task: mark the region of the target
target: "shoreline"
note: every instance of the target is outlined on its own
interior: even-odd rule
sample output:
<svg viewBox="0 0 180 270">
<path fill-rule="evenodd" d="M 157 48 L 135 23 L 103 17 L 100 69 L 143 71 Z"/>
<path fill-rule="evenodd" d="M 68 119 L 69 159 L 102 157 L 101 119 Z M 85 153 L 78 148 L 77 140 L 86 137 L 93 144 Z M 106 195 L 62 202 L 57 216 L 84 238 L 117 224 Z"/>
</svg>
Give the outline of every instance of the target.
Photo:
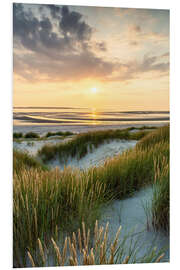
<svg viewBox="0 0 180 270">
<path fill-rule="evenodd" d="M 120 122 L 130 122 L 135 121 L 139 122 L 144 121 L 148 122 L 151 121 L 169 121 L 170 119 L 170 117 L 166 117 L 144 118 L 107 118 L 91 118 L 93 119 L 87 118 L 82 118 L 78 117 L 73 120 L 75 121 L 67 119 L 67 121 L 65 120 L 58 120 L 50 119 L 52 120 L 44 119 L 39 119 L 28 116 L 27 118 L 26 116 L 20 117 L 16 117 L 18 116 L 14 117 L 14 120 L 26 121 L 32 123 L 49 123 L 56 124 L 61 123 L 59 124 L 71 123 L 71 124 L 78 120 L 79 121 L 88 121 L 89 123 L 91 122 L 93 123 L 94 121 L 99 122 Z"/>
<path fill-rule="evenodd" d="M 78 135 L 75 141 L 66 145 L 47 146 L 39 157 L 47 156 L 47 167 L 44 159 L 37 159 L 26 152 L 13 151 L 14 161 L 14 178 L 13 182 L 15 195 L 14 214 L 17 221 L 14 225 L 14 230 L 16 234 L 14 238 L 22 253 L 22 259 L 26 256 L 25 249 L 31 242 L 35 243 L 39 234 L 45 235 L 49 233 L 54 238 L 54 229 L 56 229 L 55 239 L 57 247 L 61 244 L 59 235 L 67 237 L 73 232 L 81 230 L 82 220 L 88 231 L 92 229 L 97 219 L 100 225 L 104 227 L 109 223 L 109 239 L 113 239 L 118 227 L 122 229 L 118 250 L 122 243 L 126 241 L 122 248 L 123 255 L 130 256 L 129 247 L 136 254 L 136 243 L 138 248 L 138 256 L 136 263 L 143 262 L 142 257 L 149 256 L 150 248 L 157 247 L 157 254 L 154 253 L 155 259 L 148 262 L 155 262 L 160 254 L 163 262 L 169 262 L 169 210 L 168 206 L 169 200 L 169 165 L 168 161 L 169 155 L 169 127 L 165 126 L 156 130 L 152 133 L 150 127 L 148 133 L 140 133 L 138 142 L 126 140 L 135 137 L 132 132 L 130 137 L 127 133 L 136 129 L 134 128 L 125 133 L 113 131 L 95 132 L 90 135 L 86 134 Z M 28 234 L 21 225 L 26 223 L 29 229 L 37 218 L 43 222 L 38 222 L 35 231 L 30 229 Z M 54 266 L 56 258 L 49 253 L 47 257 L 47 266 Z M 35 260 L 35 265 L 39 266 L 39 257 L 35 258 L 33 254 L 38 246 L 34 244 L 31 254 Z M 42 241 L 42 246 L 47 245 L 47 251 L 51 250 L 51 243 L 47 238 L 47 242 Z M 154 157 L 162 162 L 162 171 L 159 171 L 159 164 L 154 164 Z M 48 227 L 52 220 L 52 209 L 55 214 L 52 228 Z M 31 207 L 23 208 L 24 199 Z M 114 138 L 122 138 L 122 140 L 112 141 L 108 136 Z M 27 146 L 31 148 L 36 146 L 26 141 Z M 106 256 L 111 255 L 107 249 Z M 30 266 L 26 261 L 25 267 Z M 155 183 L 157 188 L 152 189 Z M 80 249 L 76 248 L 77 255 Z M 140 248 L 143 242 L 144 248 Z M 42 143 L 41 140 L 35 143 Z M 82 148 L 88 145 L 87 149 Z M 157 173 L 160 173 L 157 180 Z M 14 261 L 14 266 L 18 262 Z M 90 236 L 88 232 L 88 240 Z"/>
<path fill-rule="evenodd" d="M 67 132 L 65 131 L 70 131 L 78 134 L 81 133 L 92 131 L 101 130 L 117 129 L 121 129 L 133 127 L 138 128 L 145 126 L 149 127 L 153 126 L 156 127 L 160 127 L 169 124 L 169 121 L 165 122 L 153 123 L 148 122 L 148 123 L 143 122 L 141 123 L 122 123 L 119 125 L 52 125 L 42 125 L 34 125 L 30 124 L 18 125 L 13 125 L 13 132 L 21 132 L 25 133 L 31 131 L 36 132 L 42 135 L 50 131 L 53 132 L 62 131 Z"/>
</svg>

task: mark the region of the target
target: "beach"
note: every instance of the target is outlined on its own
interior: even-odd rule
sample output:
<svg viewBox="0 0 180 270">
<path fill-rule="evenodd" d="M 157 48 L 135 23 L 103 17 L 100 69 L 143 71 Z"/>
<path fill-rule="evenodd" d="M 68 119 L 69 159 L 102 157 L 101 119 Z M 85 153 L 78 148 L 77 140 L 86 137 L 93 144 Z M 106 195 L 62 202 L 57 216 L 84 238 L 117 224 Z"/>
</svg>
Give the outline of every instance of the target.
<svg viewBox="0 0 180 270">
<path fill-rule="evenodd" d="M 13 133 L 22 134 L 19 139 L 14 139 L 13 146 L 15 151 L 19 151 L 25 155 L 29 155 L 36 159 L 45 162 L 49 171 L 57 170 L 68 175 L 70 173 L 79 175 L 80 171 L 84 174 L 88 173 L 96 168 L 100 170 L 115 164 L 119 157 L 125 155 L 134 150 L 139 140 L 149 134 L 156 132 L 159 128 L 164 126 L 164 122 L 158 123 L 148 122 L 148 125 L 140 124 L 131 124 L 127 121 L 124 125 L 85 125 L 87 126 L 75 125 L 58 126 L 50 125 L 24 125 L 14 126 Z M 99 206 L 98 215 L 99 226 L 106 227 L 107 221 L 109 224 L 109 241 L 114 237 L 120 225 L 122 229 L 121 237 L 122 241 L 127 238 L 126 244 L 123 248 L 123 258 L 129 256 L 128 250 L 130 249 L 137 244 L 144 247 L 137 252 L 137 261 L 148 254 L 152 247 L 156 247 L 158 252 L 164 249 L 163 261 L 169 261 L 169 235 L 161 230 L 154 229 L 152 223 L 152 215 L 151 211 L 153 198 L 155 193 L 155 189 L 153 185 L 149 184 L 143 185 L 140 191 L 129 193 L 129 197 L 105 202 Z M 70 233 L 59 227 L 62 238 L 55 243 L 60 246 L 64 245 L 65 238 Z M 54 266 L 54 256 L 50 254 L 44 266 Z M 61 157 L 56 154 L 61 148 L 68 153 Z M 87 147 L 81 153 L 81 138 Z M 80 264 L 81 258 L 81 253 L 77 248 L 77 259 Z M 76 146 L 76 140 L 78 142 L 75 154 L 72 155 L 71 149 Z M 48 157 L 53 148 L 55 152 L 51 157 Z M 26 266 L 31 266 L 27 258 Z M 65 135 L 67 131 L 73 135 Z M 109 250 L 105 256 L 110 256 Z M 132 255 L 131 262 L 134 260 Z M 70 179 L 67 178 L 68 183 Z"/>
</svg>

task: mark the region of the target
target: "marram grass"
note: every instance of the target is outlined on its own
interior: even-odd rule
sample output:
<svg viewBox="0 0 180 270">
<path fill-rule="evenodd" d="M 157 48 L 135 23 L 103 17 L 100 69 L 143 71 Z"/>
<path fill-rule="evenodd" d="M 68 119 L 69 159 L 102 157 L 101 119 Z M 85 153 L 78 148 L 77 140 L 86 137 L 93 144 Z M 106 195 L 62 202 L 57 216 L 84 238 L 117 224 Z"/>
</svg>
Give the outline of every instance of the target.
<svg viewBox="0 0 180 270">
<path fill-rule="evenodd" d="M 170 187 L 169 178 L 169 162 L 168 162 L 165 157 L 164 159 L 161 163 L 158 159 L 155 165 L 154 191 L 152 205 L 152 223 L 155 229 L 162 229 L 167 232 L 169 232 L 169 218 L 170 220 L 169 213 L 170 204 L 169 191 Z"/>
<path fill-rule="evenodd" d="M 13 172 L 21 173 L 19 172 L 22 170 L 27 170 L 31 168 L 43 170 L 47 170 L 47 166 L 44 165 L 41 161 L 37 160 L 37 159 L 26 152 L 22 152 L 19 150 L 14 149 L 13 152 Z"/>
<path fill-rule="evenodd" d="M 153 184 L 157 186 L 156 192 L 154 195 L 152 211 L 153 221 L 153 225 L 156 229 L 169 227 L 169 192 L 167 184 L 169 180 L 169 135 L 169 127 L 167 126 L 154 131 L 140 140 L 136 147 L 123 153 L 114 158 L 107 160 L 104 166 L 97 168 L 92 168 L 86 171 L 74 170 L 67 168 L 63 171 L 57 169 L 51 170 L 43 169 L 42 164 L 25 154 L 15 151 L 14 164 L 14 179 L 13 183 L 14 187 L 13 204 L 13 244 L 14 266 L 26 266 L 27 256 L 27 249 L 29 259 L 35 260 L 34 255 L 36 249 L 38 238 L 42 242 L 42 247 L 47 245 L 52 237 L 55 248 L 55 239 L 60 228 L 70 232 L 77 230 L 81 226 L 82 220 L 91 229 L 95 222 L 100 216 L 100 206 L 114 198 L 122 198 L 127 196 L 131 196 L 133 192 L 148 184 Z M 72 256 L 69 260 L 69 264 L 74 265 L 75 261 Z M 152 139 L 152 147 L 149 146 Z M 56 252 L 58 251 L 56 246 Z M 161 180 L 166 179 L 167 181 Z"/>
<path fill-rule="evenodd" d="M 136 132 L 137 133 L 131 133 L 130 134 L 129 129 L 116 129 L 118 130 L 113 130 L 93 131 L 76 135 L 72 140 L 62 143 L 54 145 L 44 145 L 38 152 L 39 157 L 45 162 L 47 162 L 54 159 L 58 157 L 61 160 L 59 161 L 64 160 L 63 161 L 69 157 L 73 157 L 77 156 L 79 159 L 83 157 L 87 154 L 89 150 L 91 151 L 106 141 L 114 139 L 134 140 L 138 140 L 144 137 L 148 132 L 148 131 L 141 130 Z"/>
<path fill-rule="evenodd" d="M 149 253 L 142 256 L 137 256 L 135 245 L 131 251 L 131 243 L 129 248 L 129 252 L 127 251 L 126 244 L 128 237 L 125 239 L 121 239 L 121 225 L 118 229 L 114 238 L 110 238 L 108 233 L 109 227 L 109 223 L 106 224 L 105 228 L 98 225 L 98 221 L 96 220 L 93 233 L 90 232 L 90 229 L 86 229 L 84 221 L 82 224 L 81 229 L 79 228 L 77 232 L 73 232 L 71 236 L 65 236 L 64 243 L 60 244 L 52 237 L 51 238 L 49 246 L 49 251 L 46 250 L 46 246 L 45 246 L 38 237 L 37 242 L 37 248 L 35 252 L 27 251 L 27 264 L 32 267 L 39 266 L 63 266 L 94 265 L 117 264 L 139 263 L 156 262 L 161 262 L 164 257 L 165 253 L 161 250 L 151 249 Z M 90 239 L 90 233 L 92 236 Z"/>
</svg>

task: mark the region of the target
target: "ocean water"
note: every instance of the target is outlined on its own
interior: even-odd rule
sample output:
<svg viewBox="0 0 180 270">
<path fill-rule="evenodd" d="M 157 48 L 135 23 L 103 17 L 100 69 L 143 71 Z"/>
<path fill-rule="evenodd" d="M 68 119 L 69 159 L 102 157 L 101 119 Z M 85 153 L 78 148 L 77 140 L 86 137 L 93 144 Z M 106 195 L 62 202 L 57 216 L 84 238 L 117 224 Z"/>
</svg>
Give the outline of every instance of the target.
<svg viewBox="0 0 180 270">
<path fill-rule="evenodd" d="M 45 129 L 54 130 L 58 129 L 65 130 L 71 130 L 79 132 L 83 130 L 87 130 L 97 128 L 99 129 L 104 128 L 113 128 L 136 125 L 138 126 L 145 125 L 157 125 L 164 124 L 169 122 L 169 111 L 121 111 L 120 108 L 115 107 L 115 108 L 108 107 L 100 109 L 90 108 L 61 107 L 14 107 L 13 112 L 13 123 L 15 131 L 19 130 L 24 131 L 24 127 L 27 130 L 31 129 L 36 131 Z M 42 127 L 39 130 L 38 127 Z"/>
</svg>

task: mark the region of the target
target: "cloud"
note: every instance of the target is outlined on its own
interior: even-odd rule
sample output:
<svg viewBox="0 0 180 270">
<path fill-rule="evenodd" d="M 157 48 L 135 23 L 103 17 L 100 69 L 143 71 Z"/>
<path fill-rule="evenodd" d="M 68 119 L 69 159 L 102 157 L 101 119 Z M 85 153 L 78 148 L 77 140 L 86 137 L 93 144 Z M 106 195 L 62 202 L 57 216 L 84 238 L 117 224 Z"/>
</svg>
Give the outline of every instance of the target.
<svg viewBox="0 0 180 270">
<path fill-rule="evenodd" d="M 166 58 L 170 56 L 169 52 L 167 52 L 161 55 L 162 58 Z"/>
<path fill-rule="evenodd" d="M 64 37 L 60 37 L 57 33 L 52 30 L 53 26 L 49 18 L 44 16 L 42 19 L 36 18 L 38 17 L 33 16 L 32 12 L 25 11 L 24 8 L 22 4 L 14 4 L 13 7 L 13 29 L 14 41 L 15 43 L 17 38 L 24 48 L 37 52 L 41 52 L 45 49 L 43 48 L 50 49 L 62 49 L 69 44 L 68 43 L 67 41 Z"/>
<path fill-rule="evenodd" d="M 131 33 L 140 33 L 141 31 L 141 27 L 138 25 L 131 25 L 128 27 L 128 31 Z"/>
<path fill-rule="evenodd" d="M 107 77 L 112 73 L 115 68 L 115 64 L 105 61 L 88 51 L 85 51 L 79 55 L 71 54 L 63 56 L 59 56 L 59 58 L 49 63 L 49 58 L 45 55 L 40 58 L 35 55 L 37 54 L 20 55 L 22 56 L 14 55 L 14 68 L 15 72 L 25 79 L 30 80 L 28 81 L 34 82 L 41 79 L 49 81 L 49 80 L 60 81 L 68 80 L 73 81 L 90 78 L 94 78 L 103 79 Z"/>
<path fill-rule="evenodd" d="M 61 16 L 61 7 L 56 5 L 43 5 L 50 10 L 51 16 L 52 18 L 57 19 L 59 20 Z"/>
<path fill-rule="evenodd" d="M 76 80 L 82 78 L 87 78 L 92 76 L 97 77 L 102 77 L 112 72 L 114 67 L 113 63 L 105 61 L 99 57 L 95 55 L 92 50 L 95 46 L 97 51 L 106 51 L 106 46 L 104 42 L 99 42 L 91 41 L 92 29 L 88 24 L 84 22 L 82 14 L 74 11 L 70 11 L 68 7 L 64 7 L 60 8 L 47 5 L 42 9 L 40 9 L 41 16 L 37 17 L 33 16 L 33 12 L 25 11 L 23 4 L 14 4 L 14 11 L 13 16 L 14 26 L 13 30 L 15 47 L 20 43 L 24 48 L 29 50 L 30 54 L 26 54 L 17 55 L 16 50 L 14 52 L 14 72 L 31 81 L 41 77 L 50 79 L 50 78 L 62 80 L 67 79 Z M 51 15 L 58 23 L 58 31 L 54 32 L 54 26 L 52 20 L 43 13 L 45 8 L 49 10 Z"/>
<path fill-rule="evenodd" d="M 119 66 L 119 70 L 117 74 L 116 72 L 116 75 L 109 78 L 110 81 L 128 81 L 134 79 L 138 79 L 140 75 L 142 79 L 143 74 L 145 74 L 151 72 L 156 72 L 157 76 L 168 75 L 169 71 L 169 62 L 160 62 L 162 57 L 161 56 L 152 56 L 144 55 L 144 57 L 142 61 L 131 61 L 123 65 L 122 64 Z"/>
<path fill-rule="evenodd" d="M 35 13 L 32 6 L 28 9 L 22 4 L 13 4 L 13 24 L 14 46 L 14 73 L 23 80 L 27 80 L 32 82 L 41 81 L 61 81 L 66 80 L 75 81 L 90 78 L 96 78 L 103 81 L 116 80 L 127 81 L 138 77 L 140 73 L 155 71 L 161 73 L 166 73 L 169 67 L 168 63 L 164 63 L 162 58 L 155 56 L 150 57 L 146 55 L 142 62 L 135 61 L 123 63 L 116 59 L 107 60 L 103 57 L 98 56 L 98 52 L 108 52 L 107 44 L 103 41 L 93 39 L 93 35 L 94 29 L 84 21 L 84 16 L 80 13 L 75 11 L 71 11 L 69 7 L 64 7 L 53 5 L 45 5 L 36 7 Z M 130 25 L 129 32 L 133 35 L 143 35 L 140 25 Z M 138 41 L 135 39 L 131 41 L 136 45 Z"/>
<path fill-rule="evenodd" d="M 90 38 L 92 32 L 92 28 L 87 24 L 83 21 L 81 20 L 82 18 L 82 14 L 79 13 L 74 11 L 70 12 L 67 6 L 63 6 L 65 7 L 62 7 L 61 12 L 62 17 L 59 23 L 60 30 L 62 30 L 64 35 L 65 36 L 69 35 L 67 34 L 74 36 L 80 40 L 86 40 Z"/>
</svg>

